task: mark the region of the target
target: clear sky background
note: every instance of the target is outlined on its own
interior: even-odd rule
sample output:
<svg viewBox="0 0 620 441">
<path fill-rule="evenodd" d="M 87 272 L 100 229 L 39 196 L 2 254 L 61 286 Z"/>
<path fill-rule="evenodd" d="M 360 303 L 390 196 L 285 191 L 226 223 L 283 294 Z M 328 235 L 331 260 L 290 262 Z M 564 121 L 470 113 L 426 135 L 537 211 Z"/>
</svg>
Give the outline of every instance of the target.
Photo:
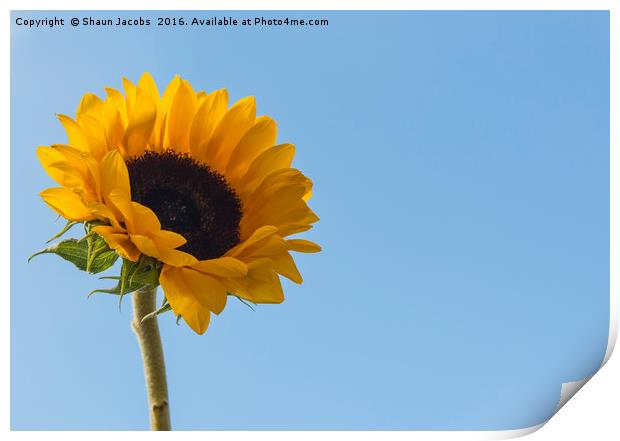
<svg viewBox="0 0 620 441">
<path fill-rule="evenodd" d="M 609 15 L 605 12 L 513 12 L 395 13 L 305 12 L 61 13 L 13 13 L 11 36 L 11 422 L 12 429 L 147 429 L 148 421 L 144 382 L 138 347 L 129 325 L 132 310 L 128 297 L 119 313 L 116 296 L 85 297 L 91 289 L 109 286 L 52 255 L 26 262 L 62 225 L 37 194 L 52 184 L 35 157 L 35 147 L 67 140 L 55 113 L 74 114 L 83 92 L 103 94 L 105 85 L 120 88 L 123 74 L 135 82 L 148 69 L 161 87 L 179 73 L 198 89 L 228 88 L 232 99 L 255 95 L 259 113 L 273 116 L 279 124 L 278 140 L 297 145 L 295 164 L 316 182 L 311 205 L 322 220 L 305 236 L 323 245 L 323 253 L 296 257 L 305 281 L 301 287 L 285 281 L 286 301 L 280 305 L 261 305 L 253 312 L 234 298 L 202 337 L 168 315 L 161 318 L 174 429 L 514 429 L 537 424 L 553 415 L 562 384 L 595 373 L 607 345 L 609 309 Z M 273 16 L 329 19 L 329 27 L 286 28 L 64 27 L 31 29 L 15 26 L 15 17 L 54 17 L 154 17 Z"/>
</svg>

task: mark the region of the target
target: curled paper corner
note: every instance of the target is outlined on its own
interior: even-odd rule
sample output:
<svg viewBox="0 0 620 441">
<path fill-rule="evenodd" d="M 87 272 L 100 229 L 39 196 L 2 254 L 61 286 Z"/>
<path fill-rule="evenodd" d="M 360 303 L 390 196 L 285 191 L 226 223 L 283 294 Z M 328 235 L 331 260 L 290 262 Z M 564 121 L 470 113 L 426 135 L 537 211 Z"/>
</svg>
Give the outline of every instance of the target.
<svg viewBox="0 0 620 441">
<path fill-rule="evenodd" d="M 526 436 L 531 434 L 537 431 L 544 426 L 545 422 L 539 424 L 525 428 L 519 429 L 507 430 L 499 431 L 495 432 L 494 437 L 489 439 L 501 440 L 514 439 Z"/>
<path fill-rule="evenodd" d="M 515 439 L 529 435 L 541 429 L 552 417 L 549 417 L 548 419 L 536 425 L 520 429 L 498 431 L 490 433 L 488 438 L 484 438 L 489 440 L 493 439 L 498 440 Z M 580 380 L 563 383 L 561 387 L 560 399 L 554 412 L 554 416 L 592 377 L 591 375 Z"/>
<path fill-rule="evenodd" d="M 620 301 L 620 297 L 617 290 L 612 286 L 610 297 L 610 317 L 608 338 L 607 347 L 602 361 L 599 367 L 595 373 L 580 380 L 563 383 L 561 387 L 560 398 L 554 413 L 556 413 L 583 387 L 609 360 L 614 350 L 618 338 L 619 326 L 618 313 Z M 612 268 L 615 266 L 612 263 Z"/>
<path fill-rule="evenodd" d="M 605 354 L 600 366 L 594 374 L 585 377 L 579 380 L 562 383 L 560 394 L 560 398 L 554 412 L 554 415 L 601 369 L 610 358 L 615 347 L 618 335 L 618 319 L 614 311 L 617 310 L 618 301 L 617 296 L 612 295 L 610 307 L 610 328 L 608 336 L 608 342 Z M 478 438 L 481 439 L 514 439 L 528 435 L 537 431 L 545 425 L 552 417 L 551 417 L 539 424 L 525 428 L 520 429 L 491 432 L 488 438 Z"/>
<path fill-rule="evenodd" d="M 407 439 L 420 440 L 426 441 L 439 440 L 443 441 L 452 439 L 462 441 L 485 441 L 515 439 L 528 435 L 535 432 L 543 426 L 546 422 L 525 428 L 504 430 L 468 431 L 423 431 L 401 432 L 402 434 L 407 436 Z"/>
<path fill-rule="evenodd" d="M 593 376 L 588 376 L 580 380 L 569 382 L 563 383 L 561 387 L 560 399 L 556 408 L 554 413 L 556 413 L 577 393 Z"/>
<path fill-rule="evenodd" d="M 610 328 L 608 336 L 608 342 L 605 354 L 600 366 L 595 373 L 580 380 L 563 383 L 561 387 L 560 399 L 554 413 L 556 413 L 597 373 L 607 362 L 613 353 L 618 336 L 618 318 L 616 314 L 618 303 L 618 296 L 612 294 L 610 302 Z"/>
</svg>

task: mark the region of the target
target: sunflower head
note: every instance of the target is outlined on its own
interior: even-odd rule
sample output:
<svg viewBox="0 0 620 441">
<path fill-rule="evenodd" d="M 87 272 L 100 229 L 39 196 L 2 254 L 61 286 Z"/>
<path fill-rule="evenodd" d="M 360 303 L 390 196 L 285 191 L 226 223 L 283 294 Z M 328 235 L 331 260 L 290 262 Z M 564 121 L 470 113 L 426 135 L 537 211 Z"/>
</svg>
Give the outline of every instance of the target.
<svg viewBox="0 0 620 441">
<path fill-rule="evenodd" d="M 319 219 L 306 204 L 312 193 L 312 181 L 291 165 L 295 151 L 293 144 L 276 144 L 276 123 L 266 115 L 257 117 L 254 97 L 243 98 L 229 107 L 227 90 L 197 93 L 187 81 L 175 76 L 161 95 L 151 76 L 146 72 L 136 85 L 123 78 L 124 93 L 107 87 L 104 100 L 91 93 L 83 96 L 74 119 L 64 115 L 57 116 L 67 132 L 68 143 L 38 147 L 37 154 L 44 168 L 58 186 L 41 191 L 41 196 L 48 205 L 68 222 L 61 234 L 75 224 L 83 223 L 87 234 L 82 240 L 68 239 L 42 251 L 56 253 L 93 274 L 109 268 L 119 256 L 124 260 L 117 288 L 102 291 L 123 294 L 145 286 L 162 286 L 166 298 L 162 311 L 171 309 L 196 332 L 202 334 L 208 327 L 211 313 L 220 314 L 230 294 L 254 303 L 280 303 L 284 299 L 280 275 L 300 284 L 302 280 L 290 252 L 317 252 L 321 248 L 310 241 L 288 237 L 309 229 Z"/>
</svg>

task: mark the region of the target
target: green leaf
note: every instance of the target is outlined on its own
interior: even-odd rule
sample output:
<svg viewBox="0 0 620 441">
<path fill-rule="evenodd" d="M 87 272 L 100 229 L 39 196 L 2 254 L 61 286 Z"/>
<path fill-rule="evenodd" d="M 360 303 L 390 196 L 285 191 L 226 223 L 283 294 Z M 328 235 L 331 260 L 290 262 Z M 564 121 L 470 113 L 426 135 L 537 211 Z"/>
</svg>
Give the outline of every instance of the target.
<svg viewBox="0 0 620 441">
<path fill-rule="evenodd" d="M 88 249 L 86 243 L 80 243 L 75 239 L 67 239 L 38 252 L 29 257 L 28 262 L 29 262 L 36 256 L 49 253 L 55 254 L 72 263 L 79 269 L 85 271 L 87 266 Z"/>
<path fill-rule="evenodd" d="M 118 258 L 117 253 L 108 247 L 107 243 L 98 235 L 89 236 L 87 240 L 67 239 L 52 245 L 47 248 L 32 255 L 28 260 L 29 261 L 36 256 L 43 254 L 55 254 L 72 263 L 79 269 L 94 274 L 99 273 L 108 269 L 115 263 Z"/>
</svg>

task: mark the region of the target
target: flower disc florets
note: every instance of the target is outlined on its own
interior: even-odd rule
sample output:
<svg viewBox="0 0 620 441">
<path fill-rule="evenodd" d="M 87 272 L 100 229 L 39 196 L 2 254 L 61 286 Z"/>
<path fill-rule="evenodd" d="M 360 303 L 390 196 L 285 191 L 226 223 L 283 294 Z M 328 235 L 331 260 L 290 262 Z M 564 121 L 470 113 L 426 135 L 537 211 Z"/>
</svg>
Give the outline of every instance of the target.
<svg viewBox="0 0 620 441">
<path fill-rule="evenodd" d="M 216 172 L 206 165 L 199 163 L 189 155 L 167 150 L 162 152 L 147 151 L 142 156 L 130 158 L 126 163 L 129 173 L 132 200 L 141 203 L 154 211 L 161 223 L 163 229 L 176 232 L 187 239 L 187 243 L 178 248 L 201 260 L 221 257 L 225 252 L 239 243 L 239 225 L 242 216 L 241 201 L 222 175 Z"/>
</svg>

